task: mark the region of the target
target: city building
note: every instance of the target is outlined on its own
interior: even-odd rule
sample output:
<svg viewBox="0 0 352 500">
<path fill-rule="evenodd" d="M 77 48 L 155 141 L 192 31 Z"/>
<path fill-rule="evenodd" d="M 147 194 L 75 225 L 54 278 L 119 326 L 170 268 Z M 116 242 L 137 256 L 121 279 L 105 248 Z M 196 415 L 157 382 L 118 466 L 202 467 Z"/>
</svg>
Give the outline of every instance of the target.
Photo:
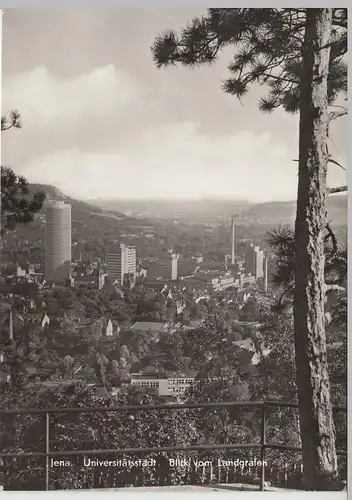
<svg viewBox="0 0 352 500">
<path fill-rule="evenodd" d="M 157 261 L 152 262 L 147 265 L 147 274 L 148 278 L 155 279 L 166 279 L 177 280 L 178 274 L 178 255 L 176 254 L 170 249 L 167 253 L 166 257 L 155 260 Z"/>
<path fill-rule="evenodd" d="M 228 288 L 236 286 L 235 278 L 231 273 L 220 275 L 218 273 L 206 272 L 198 272 L 194 276 L 181 280 L 185 283 L 190 283 L 194 285 L 200 285 L 205 289 L 209 291 L 222 291 Z"/>
<path fill-rule="evenodd" d="M 91 322 L 83 326 L 83 328 L 88 328 L 91 334 L 98 337 L 104 336 L 107 337 L 113 336 L 114 332 L 114 327 L 112 322 L 111 319 L 107 318 L 99 318 L 101 319 L 91 321 Z"/>
<path fill-rule="evenodd" d="M 242 339 L 235 341 L 233 341 L 232 344 L 238 349 L 244 349 L 255 352 L 256 350 L 252 339 L 250 338 L 244 338 L 246 339 Z"/>
<path fill-rule="evenodd" d="M 151 321 L 149 322 L 145 322 L 141 321 L 143 322 L 137 322 L 132 325 L 130 329 L 131 332 L 139 332 L 160 333 L 168 330 L 168 323 L 166 322 L 155 322 Z"/>
<path fill-rule="evenodd" d="M 256 281 L 256 277 L 251 275 L 238 274 L 238 281 L 239 287 L 242 287 L 246 285 L 254 285 Z"/>
<path fill-rule="evenodd" d="M 50 325 L 50 317 L 45 313 L 28 312 L 26 313 L 17 315 L 17 317 L 22 323 L 26 324 L 30 323 L 34 323 L 40 326 L 41 330 L 44 331 L 46 327 Z"/>
<path fill-rule="evenodd" d="M 118 287 L 117 285 L 110 282 L 109 279 L 105 279 L 104 284 L 102 288 L 101 287 L 101 292 L 107 293 L 107 294 L 115 296 L 117 298 L 123 299 L 125 295 L 125 292 Z M 105 278 L 105 274 L 104 277 Z"/>
<path fill-rule="evenodd" d="M 204 262 L 199 265 L 197 269 L 197 272 L 201 271 L 202 272 L 211 272 L 220 274 L 225 272 L 228 270 L 228 266 L 225 261 L 225 258 L 223 262 Z"/>
<path fill-rule="evenodd" d="M 147 277 L 147 269 L 141 266 L 140 265 L 137 269 L 136 274 L 137 277 Z"/>
<path fill-rule="evenodd" d="M 130 245 L 126 245 L 122 243 L 111 249 L 107 258 L 107 276 L 112 283 L 116 283 L 121 286 L 128 286 L 131 288 L 134 286 L 136 277 L 136 248 Z"/>
<path fill-rule="evenodd" d="M 174 396 L 179 397 L 183 395 L 187 389 L 194 385 L 197 372 L 192 371 L 178 372 L 172 372 L 160 371 L 156 368 L 152 367 L 147 367 L 146 369 L 137 372 L 131 373 L 131 385 L 140 388 L 148 388 L 155 389 L 159 396 Z"/>
<path fill-rule="evenodd" d="M 36 274 L 36 271 L 34 265 L 30 264 L 23 266 L 23 268 L 20 266 L 17 267 L 16 272 L 16 277 L 24 277 L 28 276 L 28 277 Z"/>
<path fill-rule="evenodd" d="M 199 262 L 197 262 L 197 259 L 193 257 L 180 257 L 178 260 L 178 277 L 187 276 L 193 274 L 199 266 Z"/>
<path fill-rule="evenodd" d="M 140 287 L 148 289 L 153 289 L 156 293 L 162 292 L 168 289 L 171 289 L 177 282 L 177 286 L 180 287 L 180 283 L 170 279 L 152 278 L 154 279 L 144 278 L 139 278 L 138 280 L 137 278 L 137 283 Z"/>
<path fill-rule="evenodd" d="M 264 253 L 259 246 L 254 246 L 252 243 L 247 249 L 245 256 L 245 261 L 244 265 L 245 273 L 254 276 L 256 280 L 264 277 L 264 257 L 265 259 Z"/>
<path fill-rule="evenodd" d="M 266 255 L 264 258 L 264 274 L 263 287 L 264 291 L 267 291 L 268 289 L 268 258 Z"/>
<path fill-rule="evenodd" d="M 71 206 L 62 201 L 57 201 L 53 202 L 49 202 L 46 206 L 45 244 L 45 270 L 44 279 L 50 283 L 60 283 L 67 282 L 71 277 Z"/>
<path fill-rule="evenodd" d="M 77 276 L 73 278 L 73 286 L 79 287 L 83 287 L 93 289 L 101 290 L 103 287 L 105 283 L 105 275 L 101 274 L 97 274 L 99 275 L 95 275 L 89 276 L 90 275 L 81 276 Z"/>
<path fill-rule="evenodd" d="M 0 383 L 9 383 L 11 380 L 11 376 L 8 372 L 8 370 L 7 366 L 2 367 L 4 368 L 0 368 Z"/>
</svg>

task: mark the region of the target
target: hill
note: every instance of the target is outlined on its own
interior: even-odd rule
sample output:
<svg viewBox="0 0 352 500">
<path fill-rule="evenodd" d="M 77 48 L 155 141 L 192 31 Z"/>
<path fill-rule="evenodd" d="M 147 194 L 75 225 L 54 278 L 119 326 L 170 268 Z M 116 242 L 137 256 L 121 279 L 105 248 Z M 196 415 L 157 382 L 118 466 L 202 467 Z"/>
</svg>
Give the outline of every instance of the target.
<svg viewBox="0 0 352 500">
<path fill-rule="evenodd" d="M 144 199 L 126 200 L 96 199 L 91 202 L 104 209 L 121 210 L 124 212 L 149 217 L 154 217 L 170 219 L 177 217 L 180 220 L 199 222 L 205 222 L 211 220 L 215 220 L 218 216 L 229 217 L 233 214 L 247 209 L 251 205 L 248 201 L 220 199 L 171 199 L 167 200 L 163 199 Z"/>
<path fill-rule="evenodd" d="M 32 197 L 36 191 L 44 191 L 46 195 L 48 201 L 64 201 L 72 206 L 72 212 L 78 213 L 85 212 L 104 215 L 104 210 L 101 208 L 87 203 L 79 200 L 74 199 L 64 194 L 60 190 L 53 186 L 44 184 L 29 184 L 29 197 Z M 113 214 L 121 220 L 125 219 L 127 217 L 125 215 L 119 212 L 115 212 Z"/>
<path fill-rule="evenodd" d="M 74 253 L 72 258 L 95 256 L 103 256 L 109 243 L 117 240 L 126 235 L 132 238 L 134 234 L 140 235 L 146 227 L 150 229 L 153 225 L 147 220 L 141 218 L 129 217 L 120 212 L 103 209 L 94 205 L 69 197 L 53 186 L 41 184 L 30 184 L 28 197 L 32 197 L 37 190 L 45 191 L 48 201 L 64 201 L 72 206 L 72 242 Z M 41 262 L 43 257 L 45 214 L 45 207 L 35 217 L 34 221 L 28 225 L 18 225 L 15 230 L 6 234 L 2 239 L 2 256 L 4 260 L 13 260 L 11 253 L 23 253 L 33 261 Z"/>
<path fill-rule="evenodd" d="M 97 199 L 91 202 L 101 209 L 115 211 L 120 210 L 138 217 L 143 216 L 155 218 L 177 218 L 182 221 L 182 216 L 187 221 L 204 223 L 211 219 L 228 218 L 234 215 L 241 218 L 242 222 L 258 223 L 278 225 L 283 224 L 290 224 L 294 222 L 296 210 L 296 201 L 280 201 L 259 203 L 254 203 L 246 201 L 213 199 L 213 200 L 112 200 Z M 332 195 L 328 197 L 328 217 L 338 226 L 347 224 L 347 195 Z"/>
<path fill-rule="evenodd" d="M 270 202 L 258 204 L 251 207 L 243 213 L 243 218 L 249 220 L 257 222 L 277 224 L 289 224 L 293 222 L 295 218 L 296 208 L 296 201 L 290 201 L 288 202 Z M 335 226 L 343 226 L 347 225 L 347 195 L 343 194 L 343 195 L 330 195 L 327 200 L 328 216 L 329 220 L 332 220 Z"/>
<path fill-rule="evenodd" d="M 36 191 L 40 190 L 45 192 L 47 201 L 64 201 L 69 204 L 71 204 L 72 210 L 72 223 L 88 223 L 99 226 L 103 230 L 117 229 L 116 223 L 119 222 L 118 227 L 126 231 L 136 227 L 143 229 L 145 227 L 149 227 L 150 223 L 147 219 L 128 216 L 121 212 L 96 206 L 83 201 L 74 199 L 66 195 L 54 186 L 42 184 L 29 184 L 29 196 L 31 197 Z M 45 214 L 45 210 L 43 207 L 42 213 Z"/>
</svg>

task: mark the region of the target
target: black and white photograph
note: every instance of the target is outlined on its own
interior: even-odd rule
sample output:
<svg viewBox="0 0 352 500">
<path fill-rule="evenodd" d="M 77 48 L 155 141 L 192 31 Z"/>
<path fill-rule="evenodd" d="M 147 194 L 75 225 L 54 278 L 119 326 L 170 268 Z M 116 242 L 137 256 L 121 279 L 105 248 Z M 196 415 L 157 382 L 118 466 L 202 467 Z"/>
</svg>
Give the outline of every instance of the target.
<svg viewBox="0 0 352 500">
<path fill-rule="evenodd" d="M 347 8 L 252 8 L 150 7 L 138 8 L 2 8 L 0 311 L 0 488 L 3 492 L 83 490 L 130 492 L 272 492 L 347 491 L 347 260 L 347 150 L 348 146 L 347 39 Z"/>
</svg>

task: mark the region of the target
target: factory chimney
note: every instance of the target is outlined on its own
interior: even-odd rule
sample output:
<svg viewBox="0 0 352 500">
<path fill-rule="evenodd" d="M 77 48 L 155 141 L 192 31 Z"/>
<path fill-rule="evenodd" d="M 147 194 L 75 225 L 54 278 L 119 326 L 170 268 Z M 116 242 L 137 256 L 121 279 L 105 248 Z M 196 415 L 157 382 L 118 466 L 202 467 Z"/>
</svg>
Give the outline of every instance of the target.
<svg viewBox="0 0 352 500">
<path fill-rule="evenodd" d="M 235 222 L 234 217 L 232 217 L 231 222 L 231 236 L 232 242 L 231 240 L 232 245 L 231 250 L 232 250 L 231 257 L 231 264 L 234 265 L 235 263 Z"/>
</svg>

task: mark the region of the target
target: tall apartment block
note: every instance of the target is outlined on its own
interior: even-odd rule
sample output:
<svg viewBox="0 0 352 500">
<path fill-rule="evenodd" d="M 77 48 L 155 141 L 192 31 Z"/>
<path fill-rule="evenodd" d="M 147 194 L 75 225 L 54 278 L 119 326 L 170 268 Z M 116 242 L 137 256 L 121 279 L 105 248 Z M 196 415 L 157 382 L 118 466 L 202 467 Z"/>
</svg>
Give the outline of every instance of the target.
<svg viewBox="0 0 352 500">
<path fill-rule="evenodd" d="M 107 274 L 109 279 L 112 283 L 116 282 L 122 286 L 134 283 L 136 275 L 136 248 L 133 246 L 122 244 L 118 244 L 115 248 L 111 248 L 108 254 L 107 261 Z"/>
<path fill-rule="evenodd" d="M 246 274 L 250 274 L 255 277 L 256 280 L 264 277 L 264 260 L 265 258 L 264 253 L 259 246 L 255 246 L 251 245 L 246 252 L 245 259 L 245 263 L 244 265 Z"/>
<path fill-rule="evenodd" d="M 45 281 L 52 283 L 65 282 L 71 278 L 71 205 L 61 201 L 55 201 L 46 203 L 45 247 Z"/>
<path fill-rule="evenodd" d="M 172 249 L 169 249 L 166 256 L 148 265 L 148 278 L 156 279 L 159 278 L 171 280 L 177 280 L 178 276 L 178 254 L 173 253 Z"/>
<path fill-rule="evenodd" d="M 264 258 L 264 284 L 263 282 L 264 291 L 267 291 L 268 289 L 268 258 L 266 255 Z"/>
</svg>

